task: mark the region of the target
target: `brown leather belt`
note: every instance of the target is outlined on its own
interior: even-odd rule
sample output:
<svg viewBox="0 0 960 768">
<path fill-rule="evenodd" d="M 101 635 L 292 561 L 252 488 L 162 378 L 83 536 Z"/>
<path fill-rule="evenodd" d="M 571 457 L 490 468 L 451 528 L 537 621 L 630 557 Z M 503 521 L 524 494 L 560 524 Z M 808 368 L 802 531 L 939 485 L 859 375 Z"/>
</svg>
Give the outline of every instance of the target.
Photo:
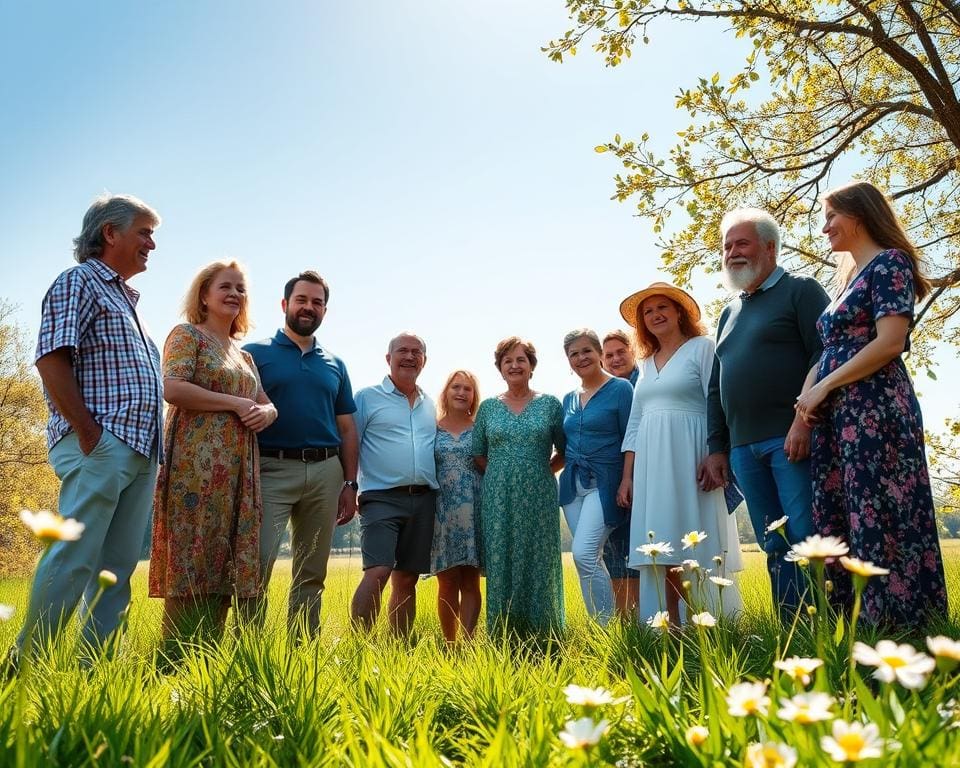
<svg viewBox="0 0 960 768">
<path fill-rule="evenodd" d="M 307 463 L 324 461 L 331 458 L 338 456 L 340 451 L 339 447 L 328 447 L 326 448 L 310 448 L 276 449 L 260 448 L 260 455 L 273 458 L 296 460 Z"/>
</svg>

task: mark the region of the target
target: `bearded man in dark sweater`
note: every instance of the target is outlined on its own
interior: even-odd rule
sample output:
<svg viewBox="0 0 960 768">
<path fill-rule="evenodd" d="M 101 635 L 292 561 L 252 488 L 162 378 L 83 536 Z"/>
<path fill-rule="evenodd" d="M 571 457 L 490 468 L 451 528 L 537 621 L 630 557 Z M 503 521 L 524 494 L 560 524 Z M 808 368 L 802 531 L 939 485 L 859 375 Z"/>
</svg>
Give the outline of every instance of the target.
<svg viewBox="0 0 960 768">
<path fill-rule="evenodd" d="M 778 531 L 767 528 L 786 516 L 782 529 L 791 545 L 812 534 L 811 483 L 809 468 L 810 430 L 796 414 L 793 407 L 808 373 L 823 351 L 815 323 L 830 300 L 817 280 L 788 273 L 776 264 L 780 245 L 779 225 L 771 215 L 759 209 L 740 209 L 729 212 L 721 223 L 724 280 L 729 287 L 742 292 L 722 310 L 718 326 L 716 355 L 708 395 L 708 455 L 698 475 L 703 489 L 728 485 L 731 469 L 744 496 L 759 545 L 766 552 L 774 605 L 786 619 L 801 605 L 805 579 L 797 564 L 783 559 L 789 547 Z"/>
</svg>

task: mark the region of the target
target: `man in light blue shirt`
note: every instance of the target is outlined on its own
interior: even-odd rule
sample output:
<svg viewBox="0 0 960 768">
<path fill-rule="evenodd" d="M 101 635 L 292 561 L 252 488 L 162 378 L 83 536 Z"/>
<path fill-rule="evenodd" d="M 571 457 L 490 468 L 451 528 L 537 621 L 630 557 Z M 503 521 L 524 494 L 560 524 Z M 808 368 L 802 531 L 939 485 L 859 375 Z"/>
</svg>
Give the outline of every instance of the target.
<svg viewBox="0 0 960 768">
<path fill-rule="evenodd" d="M 355 416 L 360 447 L 359 462 L 361 545 L 364 574 L 353 598 L 351 612 L 353 620 L 366 630 L 372 627 L 379 613 L 383 591 L 388 581 L 393 585 L 388 612 L 392 630 L 399 635 L 408 636 L 416 614 L 415 590 L 419 574 L 429 572 L 435 513 L 437 481 L 434 454 L 436 419 L 434 404 L 415 383 L 426 362 L 425 342 L 413 333 L 402 333 L 390 341 L 386 358 L 391 373 L 380 384 L 362 389 L 354 397 L 357 408 Z"/>
</svg>

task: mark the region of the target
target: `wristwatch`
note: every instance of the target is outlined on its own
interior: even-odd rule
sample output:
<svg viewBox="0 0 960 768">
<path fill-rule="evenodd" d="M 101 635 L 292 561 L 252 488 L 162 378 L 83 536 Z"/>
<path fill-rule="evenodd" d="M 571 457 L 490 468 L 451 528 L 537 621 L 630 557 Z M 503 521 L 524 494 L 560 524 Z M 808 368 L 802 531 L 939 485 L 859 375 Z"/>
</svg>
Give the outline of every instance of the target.
<svg viewBox="0 0 960 768">
<path fill-rule="evenodd" d="M 357 481 L 353 480 L 344 480 L 343 487 L 348 487 L 357 492 L 359 487 Z"/>
</svg>

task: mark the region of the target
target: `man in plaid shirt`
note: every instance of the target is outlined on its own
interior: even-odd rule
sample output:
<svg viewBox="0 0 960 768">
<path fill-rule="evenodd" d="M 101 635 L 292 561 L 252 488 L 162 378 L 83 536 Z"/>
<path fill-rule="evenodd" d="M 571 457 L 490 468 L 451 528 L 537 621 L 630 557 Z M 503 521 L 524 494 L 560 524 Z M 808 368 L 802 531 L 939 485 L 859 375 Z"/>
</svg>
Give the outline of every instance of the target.
<svg viewBox="0 0 960 768">
<path fill-rule="evenodd" d="M 136 566 L 151 507 L 162 437 L 161 422 L 163 391 L 159 354 L 136 311 L 139 295 L 125 281 L 146 269 L 150 253 L 155 247 L 153 232 L 161 217 L 143 202 L 129 195 L 97 198 L 85 215 L 81 234 L 74 240 L 76 265 L 60 274 L 44 297 L 36 360 L 50 411 L 47 434 L 50 461 L 60 481 L 59 513 L 85 525 L 78 541 L 56 541 L 46 552 L 37 567 L 24 626 L 17 640 L 17 652 L 29 641 L 40 646 L 54 638 L 83 597 L 83 639 L 97 650 L 117 627 L 130 598 L 129 580 Z M 111 571 L 117 578 L 96 600 L 101 570 Z"/>
</svg>

